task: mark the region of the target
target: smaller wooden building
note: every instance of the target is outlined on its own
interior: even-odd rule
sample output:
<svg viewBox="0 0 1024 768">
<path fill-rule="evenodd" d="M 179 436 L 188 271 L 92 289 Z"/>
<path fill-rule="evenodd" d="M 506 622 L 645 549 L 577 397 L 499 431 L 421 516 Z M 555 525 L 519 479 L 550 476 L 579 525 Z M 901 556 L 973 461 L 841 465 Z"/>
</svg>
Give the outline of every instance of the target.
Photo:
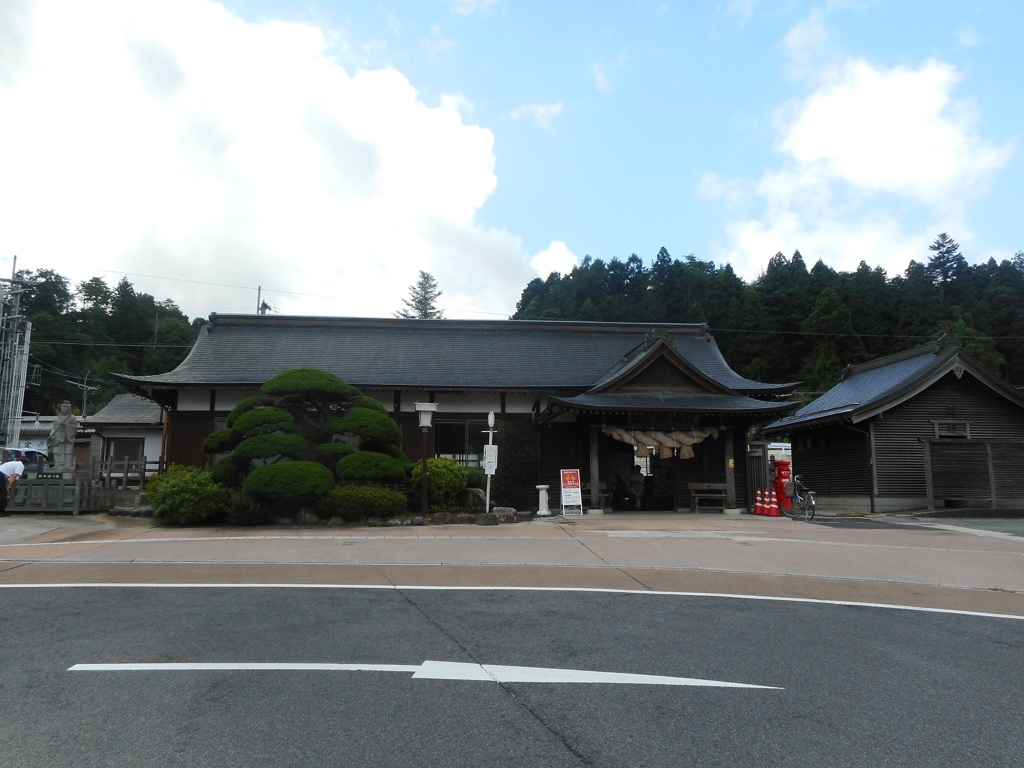
<svg viewBox="0 0 1024 768">
<path fill-rule="evenodd" d="M 762 431 L 772 437 L 788 435 L 792 445 L 793 470 L 817 495 L 819 508 L 872 512 L 884 512 L 951 507 L 1002 507 L 1024 505 L 1024 395 L 970 358 L 956 342 L 945 339 L 845 369 L 839 384 L 791 416 L 775 421 Z"/>
</svg>

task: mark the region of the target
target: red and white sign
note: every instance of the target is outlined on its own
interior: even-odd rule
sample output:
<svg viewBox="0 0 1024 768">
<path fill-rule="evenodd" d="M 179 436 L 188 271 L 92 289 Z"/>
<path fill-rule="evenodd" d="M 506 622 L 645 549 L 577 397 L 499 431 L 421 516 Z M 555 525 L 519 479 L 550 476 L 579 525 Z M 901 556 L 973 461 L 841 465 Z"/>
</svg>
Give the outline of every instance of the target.
<svg viewBox="0 0 1024 768">
<path fill-rule="evenodd" d="M 561 469 L 561 506 L 563 510 L 562 514 L 582 514 L 582 496 L 580 474 L 579 469 Z"/>
</svg>

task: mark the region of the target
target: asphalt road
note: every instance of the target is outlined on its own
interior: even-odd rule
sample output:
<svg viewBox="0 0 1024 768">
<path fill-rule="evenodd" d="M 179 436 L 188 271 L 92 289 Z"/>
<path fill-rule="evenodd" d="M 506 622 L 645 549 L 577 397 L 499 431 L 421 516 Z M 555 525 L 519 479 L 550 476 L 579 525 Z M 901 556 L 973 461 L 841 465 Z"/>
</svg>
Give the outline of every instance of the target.
<svg viewBox="0 0 1024 768">
<path fill-rule="evenodd" d="M 1024 742 L 1021 685 L 1024 680 L 1024 620 L 821 603 L 647 593 L 332 587 L 6 587 L 0 588 L 0 746 L 5 767 L 98 766 L 474 766 L 1023 766 Z M 244 670 L 158 671 L 68 671 L 73 665 L 137 663 L 278 663 L 419 665 L 426 660 L 658 675 L 775 687 L 737 688 L 597 683 L 508 682 L 420 679 L 408 671 Z"/>
</svg>

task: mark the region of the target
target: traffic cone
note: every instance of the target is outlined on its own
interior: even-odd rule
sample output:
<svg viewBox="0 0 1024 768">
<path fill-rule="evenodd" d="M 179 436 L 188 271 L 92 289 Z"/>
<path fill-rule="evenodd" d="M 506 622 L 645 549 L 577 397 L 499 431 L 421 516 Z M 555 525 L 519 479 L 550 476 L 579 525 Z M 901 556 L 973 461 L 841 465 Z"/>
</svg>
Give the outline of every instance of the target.
<svg viewBox="0 0 1024 768">
<path fill-rule="evenodd" d="M 763 515 L 763 504 L 761 492 L 760 487 L 756 491 L 756 497 L 754 511 L 754 515 Z"/>
<path fill-rule="evenodd" d="M 774 517 L 781 517 L 777 501 L 776 493 L 773 488 L 771 492 L 770 502 L 769 502 L 767 515 Z"/>
</svg>

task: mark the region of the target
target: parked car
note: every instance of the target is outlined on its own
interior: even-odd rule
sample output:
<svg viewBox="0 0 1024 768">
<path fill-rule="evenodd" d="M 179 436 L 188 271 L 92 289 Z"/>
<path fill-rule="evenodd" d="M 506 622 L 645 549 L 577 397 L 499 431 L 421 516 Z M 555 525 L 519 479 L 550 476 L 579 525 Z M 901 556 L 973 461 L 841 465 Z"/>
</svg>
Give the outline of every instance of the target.
<svg viewBox="0 0 1024 768">
<path fill-rule="evenodd" d="M 33 449 L 10 448 L 4 447 L 0 449 L 0 463 L 16 460 L 22 461 L 26 468 L 26 473 L 31 473 L 35 474 L 41 471 L 49 471 L 53 466 L 46 454 Z"/>
</svg>

